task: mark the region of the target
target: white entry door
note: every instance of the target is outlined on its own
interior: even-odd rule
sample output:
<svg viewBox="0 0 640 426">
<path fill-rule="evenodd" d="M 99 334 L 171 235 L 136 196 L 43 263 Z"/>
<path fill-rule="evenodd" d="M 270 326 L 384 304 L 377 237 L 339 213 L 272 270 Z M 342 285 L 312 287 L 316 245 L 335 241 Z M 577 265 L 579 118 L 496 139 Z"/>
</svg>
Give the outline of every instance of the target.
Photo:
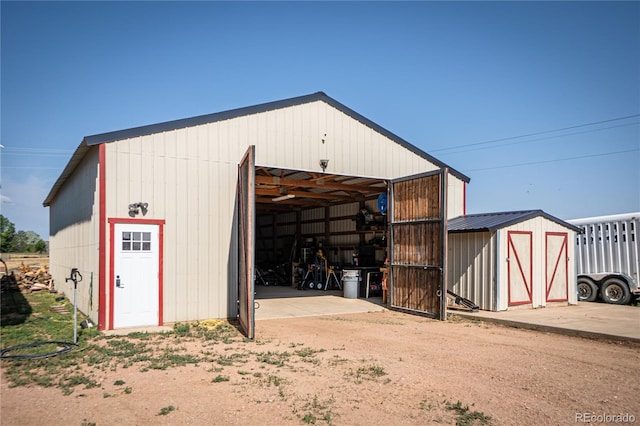
<svg viewBox="0 0 640 426">
<path fill-rule="evenodd" d="M 159 226 L 154 224 L 144 224 L 116 223 L 114 227 L 113 274 L 113 327 L 118 328 L 159 325 Z"/>
</svg>

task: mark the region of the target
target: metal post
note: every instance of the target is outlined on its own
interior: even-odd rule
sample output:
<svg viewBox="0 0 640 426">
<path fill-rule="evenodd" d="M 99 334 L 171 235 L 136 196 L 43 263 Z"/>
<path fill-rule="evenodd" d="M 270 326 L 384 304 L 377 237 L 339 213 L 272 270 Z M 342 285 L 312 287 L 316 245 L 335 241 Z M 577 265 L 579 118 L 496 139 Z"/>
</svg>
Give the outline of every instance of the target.
<svg viewBox="0 0 640 426">
<path fill-rule="evenodd" d="M 74 344 L 77 344 L 77 283 L 74 279 L 74 341 L 73 339 Z"/>
<path fill-rule="evenodd" d="M 65 278 L 65 281 L 73 281 L 74 285 L 74 338 L 73 343 L 77 346 L 77 285 L 78 281 L 82 281 L 82 276 L 79 272 L 77 268 L 72 268 L 71 273 L 69 278 Z"/>
</svg>

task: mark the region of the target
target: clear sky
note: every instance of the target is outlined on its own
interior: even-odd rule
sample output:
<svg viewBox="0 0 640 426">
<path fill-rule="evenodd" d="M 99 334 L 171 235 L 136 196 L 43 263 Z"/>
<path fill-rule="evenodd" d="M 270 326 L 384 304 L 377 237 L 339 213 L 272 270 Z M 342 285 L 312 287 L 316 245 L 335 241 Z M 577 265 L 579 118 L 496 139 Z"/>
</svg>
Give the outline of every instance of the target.
<svg viewBox="0 0 640 426">
<path fill-rule="evenodd" d="M 541 209 L 562 219 L 640 211 L 640 2 L 54 2 L 1 2 L 1 212 L 22 230 L 33 230 L 48 240 L 48 210 L 41 204 L 84 136 L 238 108 L 321 91 L 472 178 L 467 191 L 467 213 Z"/>
</svg>

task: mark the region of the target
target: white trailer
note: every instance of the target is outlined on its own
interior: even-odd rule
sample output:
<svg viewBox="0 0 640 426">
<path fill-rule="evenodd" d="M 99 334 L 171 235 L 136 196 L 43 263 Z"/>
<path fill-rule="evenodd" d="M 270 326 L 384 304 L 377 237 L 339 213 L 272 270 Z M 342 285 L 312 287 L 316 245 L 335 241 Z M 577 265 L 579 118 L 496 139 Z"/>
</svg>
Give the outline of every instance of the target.
<svg viewBox="0 0 640 426">
<path fill-rule="evenodd" d="M 569 220 L 567 222 L 582 228 L 582 233 L 577 234 L 576 259 L 578 298 L 582 301 L 594 301 L 598 299 L 610 304 L 628 304 L 640 296 L 639 280 L 640 262 L 640 243 L 638 239 L 640 223 L 640 212 Z"/>
</svg>

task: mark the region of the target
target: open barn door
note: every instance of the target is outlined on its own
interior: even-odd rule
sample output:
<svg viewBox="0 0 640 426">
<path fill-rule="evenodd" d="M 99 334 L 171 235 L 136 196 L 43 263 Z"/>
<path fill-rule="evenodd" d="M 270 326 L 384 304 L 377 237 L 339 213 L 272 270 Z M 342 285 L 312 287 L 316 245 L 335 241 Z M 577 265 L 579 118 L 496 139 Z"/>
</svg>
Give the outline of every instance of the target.
<svg viewBox="0 0 640 426">
<path fill-rule="evenodd" d="M 243 331 L 248 338 L 253 339 L 255 335 L 254 277 L 254 248 L 255 194 L 255 146 L 250 146 L 239 165 L 238 182 L 238 320 Z"/>
<path fill-rule="evenodd" d="M 447 240 L 446 207 L 447 169 L 413 176 L 391 181 L 390 188 L 389 220 L 390 236 L 390 307 L 396 309 L 444 320 L 446 316 L 446 244 Z"/>
</svg>

